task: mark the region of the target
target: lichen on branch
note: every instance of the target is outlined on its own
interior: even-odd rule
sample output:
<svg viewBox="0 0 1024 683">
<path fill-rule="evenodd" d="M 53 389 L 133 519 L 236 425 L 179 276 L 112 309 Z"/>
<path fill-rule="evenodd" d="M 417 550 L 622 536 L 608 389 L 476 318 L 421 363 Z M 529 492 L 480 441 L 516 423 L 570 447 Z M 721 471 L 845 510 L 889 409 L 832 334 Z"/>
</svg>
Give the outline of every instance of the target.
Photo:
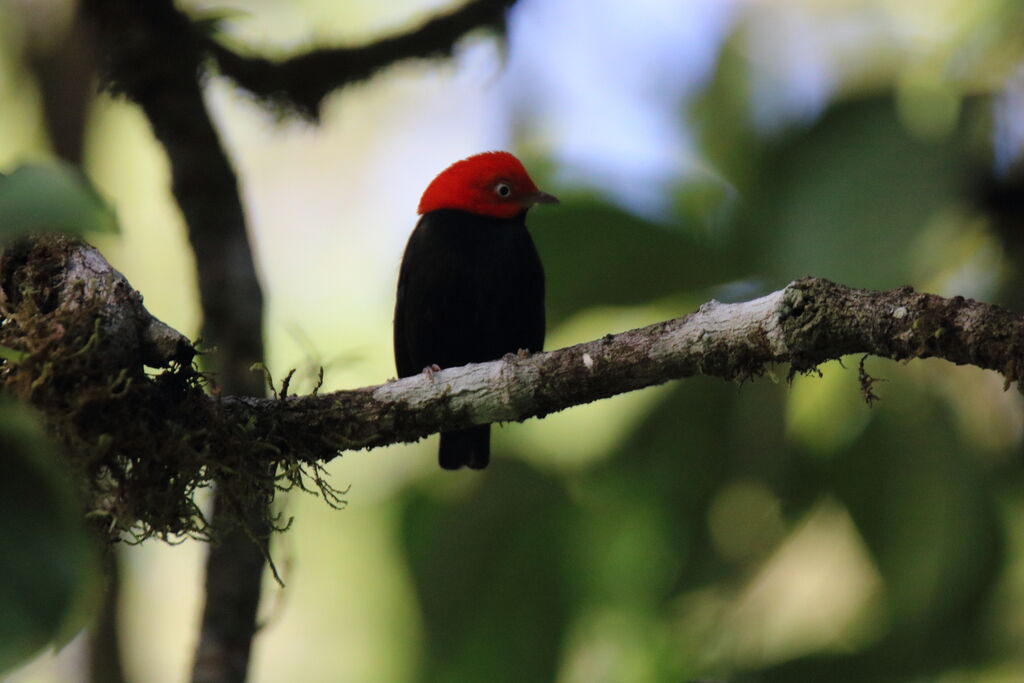
<svg viewBox="0 0 1024 683">
<path fill-rule="evenodd" d="M 9 391 L 36 405 L 82 479 L 92 513 L 113 530 L 145 535 L 201 535 L 208 530 L 194 501 L 195 491 L 223 472 L 234 472 L 239 500 L 261 484 L 244 476 L 258 464 L 277 464 L 280 485 L 313 489 L 329 499 L 336 493 L 322 477 L 322 464 L 344 451 L 417 440 L 435 432 L 494 422 L 519 421 L 680 378 L 706 374 L 737 382 L 757 378 L 775 364 L 788 364 L 790 374 L 814 370 L 821 362 L 856 353 L 901 360 L 934 357 L 1002 373 L 1008 385 L 1024 375 L 1024 316 L 1001 307 L 958 297 L 947 298 L 903 288 L 887 291 L 859 290 L 818 278 L 804 278 L 754 301 L 728 304 L 710 301 L 689 315 L 550 352 L 506 358 L 334 393 L 266 398 L 211 395 L 191 363 L 192 347 L 185 339 L 152 319 L 126 281 L 92 247 L 61 238 L 42 238 L 7 247 L 0 257 L 0 344 L 21 354 L 0 364 L 0 379 Z M 151 344 L 147 330 L 160 330 L 161 344 Z"/>
<path fill-rule="evenodd" d="M 0 366 L 0 386 L 37 408 L 49 433 L 57 440 L 77 481 L 88 518 L 113 540 L 139 541 L 154 534 L 165 538 L 187 536 L 206 538 L 213 532 L 196 501 L 195 492 L 223 472 L 236 474 L 233 495 L 241 504 L 260 483 L 246 457 L 259 452 L 260 444 L 246 425 L 225 422 L 215 400 L 206 392 L 207 380 L 192 366 L 196 350 L 188 339 L 155 318 L 144 308 L 141 295 L 92 247 L 62 235 L 24 239 L 6 246 L 0 254 L 0 345 L 8 351 Z M 331 493 L 316 467 L 283 469 L 281 486 L 318 484 L 325 493 Z"/>
</svg>

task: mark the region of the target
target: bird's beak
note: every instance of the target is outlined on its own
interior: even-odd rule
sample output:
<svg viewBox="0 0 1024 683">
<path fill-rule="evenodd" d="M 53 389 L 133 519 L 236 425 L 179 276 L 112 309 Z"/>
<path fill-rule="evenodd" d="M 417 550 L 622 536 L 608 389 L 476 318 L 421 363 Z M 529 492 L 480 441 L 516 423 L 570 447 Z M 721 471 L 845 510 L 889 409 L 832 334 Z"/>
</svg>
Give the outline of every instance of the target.
<svg viewBox="0 0 1024 683">
<path fill-rule="evenodd" d="M 536 204 L 559 204 L 560 200 L 555 196 L 539 190 L 537 192 L 529 196 L 527 200 L 528 207 Z"/>
</svg>

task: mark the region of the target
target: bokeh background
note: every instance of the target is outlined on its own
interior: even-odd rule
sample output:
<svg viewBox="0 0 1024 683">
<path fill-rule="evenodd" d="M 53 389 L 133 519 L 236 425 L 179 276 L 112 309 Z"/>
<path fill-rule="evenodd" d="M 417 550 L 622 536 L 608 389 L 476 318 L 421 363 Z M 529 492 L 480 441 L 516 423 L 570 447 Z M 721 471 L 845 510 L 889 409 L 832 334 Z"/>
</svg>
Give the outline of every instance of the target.
<svg viewBox="0 0 1024 683">
<path fill-rule="evenodd" d="M 507 41 L 482 31 L 464 39 L 452 60 L 407 62 L 329 98 L 321 126 L 271 115 L 224 79 L 211 78 L 205 95 L 239 175 L 268 306 L 268 366 L 276 378 L 297 367 L 296 388 L 308 391 L 321 365 L 327 390 L 379 383 L 394 375 L 389 327 L 399 260 L 423 188 L 447 163 L 479 151 L 506 147 L 521 156 L 540 186 L 563 197 L 561 207 L 534 209 L 529 220 L 549 277 L 549 349 L 687 313 L 709 298 L 743 301 L 810 274 L 872 289 L 903 286 L 1024 307 L 1020 158 L 1024 142 L 1024 5 L 1009 0 L 520 0 L 510 14 Z M 277 503 L 295 524 L 272 545 L 287 588 L 267 580 L 251 674 L 254 681 L 679 681 L 683 680 L 1008 682 L 1024 680 L 1024 400 L 995 374 L 933 361 L 865 361 L 882 401 L 864 405 L 854 356 L 787 383 L 787 369 L 741 386 L 698 377 L 495 430 L 495 463 L 485 472 L 439 473 L 435 441 L 343 455 L 328 466 L 334 485 L 350 489 L 342 512 L 309 495 L 284 495 Z M 140 291 L 152 313 L 194 338 L 199 322 L 193 264 L 161 151 L 136 107 L 99 95 L 88 111 L 85 169 L 118 213 L 122 234 L 89 236 Z M 158 683 L 186 678 L 197 634 L 204 545 L 148 543 L 118 549 L 124 577 L 120 635 L 130 679 Z M 454 3 L 428 1 L 187 0 L 188 11 L 225 13 L 222 40 L 272 56 L 316 46 L 359 43 L 410 27 Z M 0 3 L 0 171 L 51 156 L 26 51 L 40 33 L 59 30 L 62 2 Z M 77 638 L 58 653 L 45 652 L 10 676 L 19 683 L 82 680 L 85 645 Z"/>
</svg>

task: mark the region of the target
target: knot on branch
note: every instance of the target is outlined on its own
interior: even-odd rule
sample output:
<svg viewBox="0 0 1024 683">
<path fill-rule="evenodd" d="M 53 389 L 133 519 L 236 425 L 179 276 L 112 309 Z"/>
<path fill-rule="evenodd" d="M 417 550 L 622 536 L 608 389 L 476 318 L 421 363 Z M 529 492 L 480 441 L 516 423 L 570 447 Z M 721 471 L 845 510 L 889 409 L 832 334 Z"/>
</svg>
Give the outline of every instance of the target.
<svg viewBox="0 0 1024 683">
<path fill-rule="evenodd" d="M 804 278 L 790 284 L 784 292 L 779 311 L 779 320 L 789 353 L 787 359 L 790 364 L 790 375 L 812 371 L 821 363 L 844 354 L 838 350 L 844 340 L 837 336 L 837 322 L 847 313 L 846 308 L 836 297 L 846 293 L 847 289 L 840 287 L 829 281 L 816 278 Z"/>
<path fill-rule="evenodd" d="M 232 415 L 204 392 L 205 378 L 191 365 L 196 352 L 189 340 L 151 315 L 142 304 L 142 296 L 92 247 L 61 235 L 20 240 L 0 251 L 0 386 L 37 408 L 75 476 L 88 517 L 112 540 L 189 536 L 205 538 L 246 521 L 240 513 L 252 499 L 268 497 L 265 463 L 280 463 L 281 471 L 275 483 L 281 488 L 314 486 L 331 504 L 342 504 L 337 492 L 325 482 L 319 462 L 303 464 L 288 457 L 285 441 L 270 438 L 274 425 Z M 232 507 L 213 530 L 195 501 L 196 490 L 221 477 L 230 483 L 224 500 Z"/>
<path fill-rule="evenodd" d="M 1009 384 L 1024 378 L 1024 318 L 1003 307 L 957 296 L 950 298 L 915 291 L 911 286 L 884 291 L 854 289 L 820 278 L 804 278 L 787 286 L 780 309 L 780 321 L 791 356 L 792 372 L 806 372 L 825 361 L 868 350 L 873 355 L 904 361 L 920 358 L 942 358 L 959 365 L 968 364 L 1000 372 Z"/>
<path fill-rule="evenodd" d="M 93 248 L 63 236 L 23 239 L 0 252 L 0 344 L 6 349 L 0 369 L 0 381 L 6 390 L 38 408 L 49 431 L 58 441 L 77 478 L 84 503 L 91 518 L 113 538 L 126 531 L 134 537 L 201 532 L 201 518 L 191 495 L 203 477 L 202 436 L 211 423 L 205 401 L 193 400 L 203 394 L 191 362 L 195 352 L 188 340 L 147 313 L 137 292 Z M 179 456 L 188 449 L 197 456 L 190 461 Z M 146 373 L 145 366 L 166 368 L 159 373 Z"/>
</svg>

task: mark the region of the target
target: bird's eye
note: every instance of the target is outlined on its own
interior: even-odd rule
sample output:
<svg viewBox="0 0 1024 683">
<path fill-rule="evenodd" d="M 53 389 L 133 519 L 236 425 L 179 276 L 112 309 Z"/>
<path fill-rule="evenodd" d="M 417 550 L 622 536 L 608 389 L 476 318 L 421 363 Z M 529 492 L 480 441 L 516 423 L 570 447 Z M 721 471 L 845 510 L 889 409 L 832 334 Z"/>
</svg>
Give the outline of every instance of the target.
<svg viewBox="0 0 1024 683">
<path fill-rule="evenodd" d="M 496 184 L 494 189 L 497 195 L 503 198 L 510 197 L 512 190 L 509 184 L 502 182 Z"/>
</svg>

